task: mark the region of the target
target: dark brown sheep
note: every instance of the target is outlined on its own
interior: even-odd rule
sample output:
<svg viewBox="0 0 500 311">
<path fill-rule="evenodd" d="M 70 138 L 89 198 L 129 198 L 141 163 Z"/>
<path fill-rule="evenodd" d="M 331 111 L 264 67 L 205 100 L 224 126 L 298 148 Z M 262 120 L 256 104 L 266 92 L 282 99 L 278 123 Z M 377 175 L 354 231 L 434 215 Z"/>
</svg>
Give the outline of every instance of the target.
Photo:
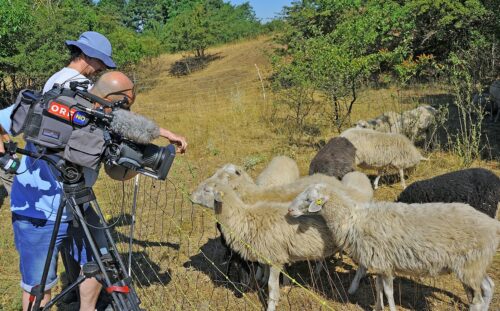
<svg viewBox="0 0 500 311">
<path fill-rule="evenodd" d="M 342 137 L 335 137 L 330 140 L 317 154 L 310 163 L 309 175 L 320 173 L 342 179 L 345 174 L 354 171 L 356 149 L 350 141 Z"/>
</svg>

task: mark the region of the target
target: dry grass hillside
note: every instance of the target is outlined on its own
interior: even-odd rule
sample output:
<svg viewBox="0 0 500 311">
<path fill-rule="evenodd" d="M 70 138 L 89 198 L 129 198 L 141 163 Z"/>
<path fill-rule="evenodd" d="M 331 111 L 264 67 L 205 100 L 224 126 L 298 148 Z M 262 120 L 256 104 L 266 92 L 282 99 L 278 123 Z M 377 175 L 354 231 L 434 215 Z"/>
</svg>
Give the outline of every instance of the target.
<svg viewBox="0 0 500 311">
<path fill-rule="evenodd" d="M 270 75 L 270 67 L 266 53 L 273 46 L 269 38 L 258 38 L 253 40 L 212 48 L 207 53 L 217 56 L 206 68 L 183 77 L 174 77 L 169 74 L 169 67 L 182 55 L 165 55 L 145 65 L 136 75 L 139 87 L 139 94 L 133 110 L 152 118 L 162 126 L 185 136 L 189 141 L 188 153 L 177 157 L 168 182 L 159 183 L 142 177 L 138 201 L 137 228 L 133 252 L 133 274 L 144 305 L 148 310 L 260 310 L 262 297 L 257 290 L 242 291 L 239 286 L 228 281 L 225 276 L 226 269 L 212 211 L 191 204 L 185 197 L 200 181 L 209 176 L 221 165 L 229 162 L 243 165 L 254 178 L 273 156 L 283 154 L 295 158 L 303 175 L 307 173 L 309 162 L 317 151 L 313 146 L 294 146 L 265 122 L 272 109 L 273 93 L 261 83 L 258 72 L 264 79 Z M 368 278 L 363 281 L 357 295 L 348 296 L 347 288 L 355 273 L 355 265 L 344 256 L 344 261 L 335 265 L 329 261 L 328 272 L 318 278 L 311 276 L 308 263 L 291 266 L 288 272 L 294 284 L 282 288 L 278 310 L 371 310 L 375 300 L 373 278 Z M 460 283 L 452 275 L 432 279 L 419 279 L 400 277 L 395 279 L 395 299 L 399 310 L 467 310 L 467 299 Z M 441 105 L 446 94 L 438 87 L 417 86 L 400 92 L 393 88 L 361 91 L 352 120 L 374 117 L 387 110 L 409 109 L 419 103 Z M 0 310 L 18 310 L 20 297 L 17 253 L 14 249 L 8 204 L 6 199 L 0 209 Z M 126 251 L 132 184 L 128 181 L 124 187 L 102 176 L 95 188 L 102 207 L 110 221 L 117 220 L 117 240 L 122 251 Z M 421 164 L 408 177 L 408 183 L 460 168 L 460 159 L 444 151 L 427 154 L 431 160 Z M 383 178 L 381 187 L 375 194 L 377 200 L 394 200 L 401 190 L 399 182 Z M 489 272 L 495 282 L 500 285 L 500 255 L 497 255 Z M 499 163 L 495 161 L 481 161 L 473 164 L 500 172 Z M 500 310 L 500 293 L 497 289 L 490 310 Z M 335 135 L 333 129 L 324 131 L 316 140 L 327 139 Z M 120 218 L 123 202 L 125 218 Z M 64 310 L 73 307 L 59 306 Z"/>
</svg>

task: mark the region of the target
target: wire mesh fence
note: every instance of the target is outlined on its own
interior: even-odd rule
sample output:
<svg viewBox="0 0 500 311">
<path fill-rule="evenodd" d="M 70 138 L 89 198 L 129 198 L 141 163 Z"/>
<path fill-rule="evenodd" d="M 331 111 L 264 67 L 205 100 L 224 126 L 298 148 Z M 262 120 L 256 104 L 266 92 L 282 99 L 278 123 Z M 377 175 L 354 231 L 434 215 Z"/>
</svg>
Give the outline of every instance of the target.
<svg viewBox="0 0 500 311">
<path fill-rule="evenodd" d="M 236 308 L 247 310 L 262 309 L 267 299 L 267 284 L 254 280 L 242 280 L 238 266 L 231 266 L 232 259 L 226 248 L 221 242 L 219 233 L 216 228 L 216 219 L 213 211 L 190 203 L 188 191 L 180 180 L 173 178 L 163 182 L 140 176 L 139 180 L 134 232 L 131 247 L 131 268 L 134 284 L 142 300 L 142 305 L 149 310 L 228 310 Z M 355 271 L 336 272 L 333 258 L 328 258 L 321 262 L 303 262 L 290 267 L 283 268 L 281 284 L 288 289 L 287 293 L 282 295 L 279 305 L 286 310 L 333 310 L 330 300 L 348 302 L 347 287 Z M 115 237 L 119 249 L 128 265 L 131 226 L 134 219 L 131 214 L 134 186 L 133 179 L 124 183 L 105 180 L 104 193 L 99 194 L 103 202 L 102 206 L 109 223 L 115 223 Z M 257 273 L 255 266 L 250 266 L 250 277 Z M 317 265 L 321 265 L 320 273 L 314 273 Z M 170 174 L 183 176 L 179 171 Z M 249 245 L 248 241 L 241 238 L 241 242 Z M 262 262 L 267 262 L 266 258 L 262 258 Z"/>
<path fill-rule="evenodd" d="M 231 259 L 216 228 L 217 221 L 214 211 L 191 203 L 185 182 L 190 175 L 188 163 L 184 160 L 176 162 L 167 181 L 158 181 L 140 175 L 138 184 L 137 206 L 131 252 L 131 265 L 134 284 L 142 301 L 142 306 L 149 310 L 256 310 L 265 308 L 268 297 L 268 287 L 266 283 L 259 282 L 255 276 L 259 272 L 254 265 L 249 267 L 250 274 L 255 279 L 247 280 L 241 278 L 241 266 L 231 266 Z M 371 277 L 364 278 L 356 295 L 348 295 L 347 290 L 354 277 L 357 267 L 348 257 L 337 254 L 320 261 L 298 262 L 281 268 L 281 294 L 278 310 L 366 310 L 371 308 L 375 301 L 375 284 Z M 434 279 L 417 279 L 400 277 L 395 280 L 395 302 L 406 310 L 466 310 L 466 300 L 459 286 L 456 294 L 457 285 L 453 277 Z M 130 226 L 133 220 L 131 213 L 134 188 L 134 180 L 123 183 L 104 180 L 104 191 L 99 196 L 109 224 L 116 222 L 115 237 L 119 248 L 127 264 L 129 256 Z M 249 246 L 250 251 L 258 253 L 252 246 L 252 241 L 237 236 L 238 241 Z M 257 255 L 262 263 L 278 266 L 267 258 Z M 444 290 L 451 284 L 453 289 Z"/>
</svg>

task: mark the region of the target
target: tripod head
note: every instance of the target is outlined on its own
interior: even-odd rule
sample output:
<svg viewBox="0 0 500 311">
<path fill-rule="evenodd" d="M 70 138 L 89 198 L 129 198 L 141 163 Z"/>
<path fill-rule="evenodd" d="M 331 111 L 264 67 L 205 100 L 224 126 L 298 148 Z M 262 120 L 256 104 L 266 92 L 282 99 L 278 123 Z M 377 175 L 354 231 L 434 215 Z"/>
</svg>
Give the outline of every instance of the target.
<svg viewBox="0 0 500 311">
<path fill-rule="evenodd" d="M 80 182 L 83 178 L 82 167 L 69 162 L 63 159 L 57 161 L 49 155 L 57 155 L 57 152 L 49 153 L 43 153 L 35 152 L 21 148 L 19 148 L 16 142 L 11 141 L 4 144 L 6 153 L 13 154 L 17 153 L 31 157 L 37 159 L 42 159 L 48 163 L 59 172 L 59 175 L 55 177 L 64 184 L 75 184 Z"/>
</svg>

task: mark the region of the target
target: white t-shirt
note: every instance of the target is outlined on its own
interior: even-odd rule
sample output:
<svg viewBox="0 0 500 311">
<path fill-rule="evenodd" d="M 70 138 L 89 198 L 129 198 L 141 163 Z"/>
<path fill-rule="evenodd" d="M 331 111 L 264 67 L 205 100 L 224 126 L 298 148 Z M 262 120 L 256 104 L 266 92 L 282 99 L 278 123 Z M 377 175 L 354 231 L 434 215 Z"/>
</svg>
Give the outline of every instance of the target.
<svg viewBox="0 0 500 311">
<path fill-rule="evenodd" d="M 71 68 L 65 67 L 50 77 L 45 84 L 43 89 L 43 93 L 45 93 L 53 88 L 54 84 L 62 84 L 64 88 L 69 88 L 69 83 L 73 81 L 80 81 L 78 82 L 91 81 L 76 70 Z M 92 84 L 90 84 L 88 89 L 90 90 Z"/>
</svg>

